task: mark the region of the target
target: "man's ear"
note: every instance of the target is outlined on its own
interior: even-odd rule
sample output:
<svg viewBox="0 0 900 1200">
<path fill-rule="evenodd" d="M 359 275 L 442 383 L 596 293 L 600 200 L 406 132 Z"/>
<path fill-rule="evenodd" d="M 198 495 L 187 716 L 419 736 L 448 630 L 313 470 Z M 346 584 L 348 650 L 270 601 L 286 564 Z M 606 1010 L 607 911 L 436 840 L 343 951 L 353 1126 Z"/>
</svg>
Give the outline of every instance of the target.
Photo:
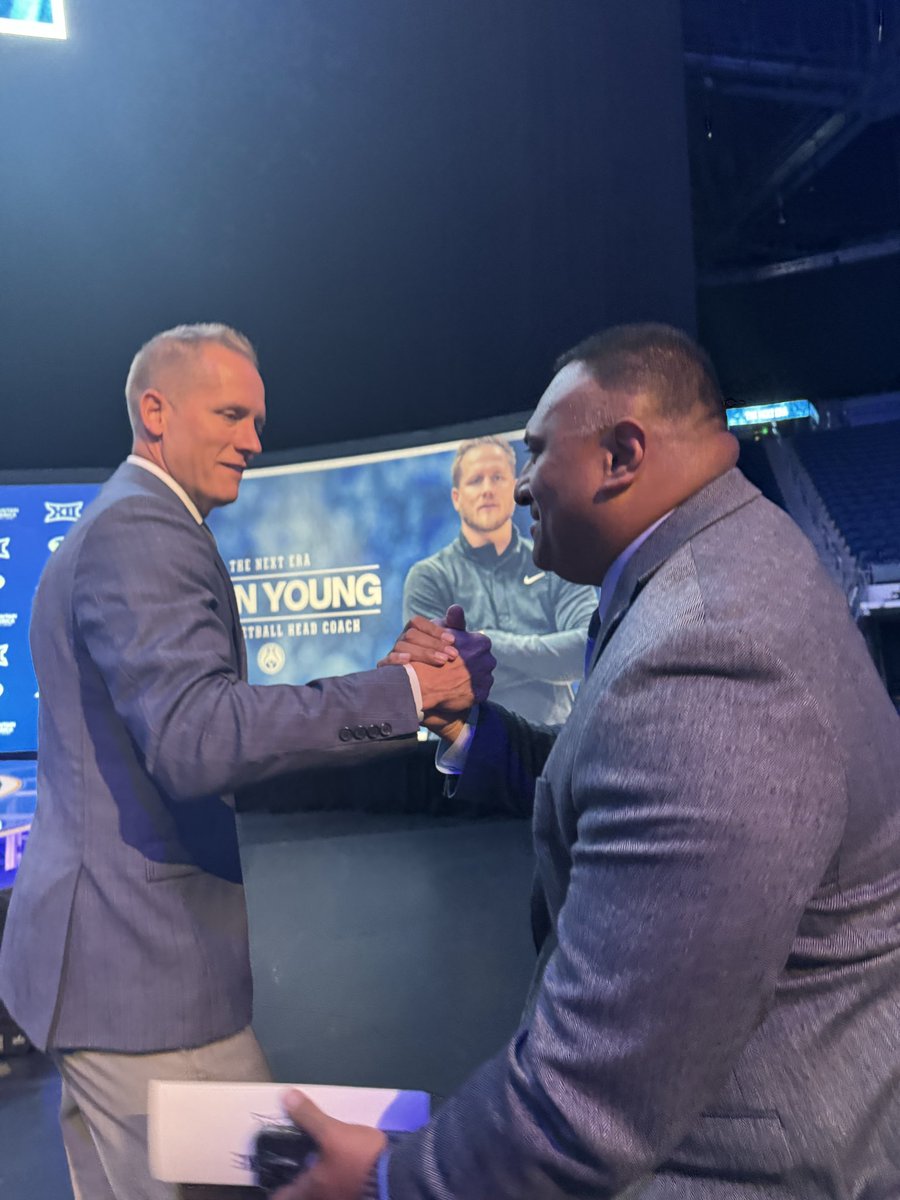
<svg viewBox="0 0 900 1200">
<path fill-rule="evenodd" d="M 148 434 L 155 438 L 161 437 L 164 429 L 164 399 L 161 394 L 153 389 L 148 389 L 141 396 L 139 402 L 139 413 L 142 425 Z"/>
<path fill-rule="evenodd" d="M 643 462 L 646 448 L 646 434 L 642 424 L 631 418 L 625 418 L 604 430 L 601 436 L 601 440 L 604 452 L 604 482 L 600 490 L 607 494 L 616 494 L 627 489 L 633 481 Z"/>
<path fill-rule="evenodd" d="M 459 490 L 454 486 L 451 491 L 451 500 L 455 510 L 459 513 Z"/>
</svg>

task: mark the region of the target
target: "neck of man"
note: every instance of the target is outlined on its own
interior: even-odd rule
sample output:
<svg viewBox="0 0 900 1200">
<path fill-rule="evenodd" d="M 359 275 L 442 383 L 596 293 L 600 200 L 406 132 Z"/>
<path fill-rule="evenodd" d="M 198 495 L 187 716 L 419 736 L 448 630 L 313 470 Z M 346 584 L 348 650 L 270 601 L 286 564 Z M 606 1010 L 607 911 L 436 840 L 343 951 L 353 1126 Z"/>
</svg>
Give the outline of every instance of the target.
<svg viewBox="0 0 900 1200">
<path fill-rule="evenodd" d="M 462 521 L 461 530 L 464 538 L 473 548 L 477 548 L 492 544 L 498 556 L 504 552 L 512 540 L 512 517 L 495 530 L 485 531 L 474 529 L 466 523 Z"/>
<path fill-rule="evenodd" d="M 662 518 L 737 464 L 740 443 L 730 432 L 722 431 L 693 449 L 694 459 L 690 460 L 691 446 L 686 444 L 679 456 L 670 454 L 671 459 L 689 464 L 683 472 L 673 471 L 668 464 L 664 471 L 645 474 L 637 488 L 621 497 L 625 504 L 616 523 L 619 533 L 616 544 L 608 546 L 606 555 L 598 565 L 598 586 L 615 559 L 644 532 Z"/>
<path fill-rule="evenodd" d="M 140 436 L 136 434 L 133 440 L 131 454 L 145 459 L 153 463 L 162 470 L 170 474 L 167 466 L 162 457 L 161 448 L 159 443 Z"/>
</svg>

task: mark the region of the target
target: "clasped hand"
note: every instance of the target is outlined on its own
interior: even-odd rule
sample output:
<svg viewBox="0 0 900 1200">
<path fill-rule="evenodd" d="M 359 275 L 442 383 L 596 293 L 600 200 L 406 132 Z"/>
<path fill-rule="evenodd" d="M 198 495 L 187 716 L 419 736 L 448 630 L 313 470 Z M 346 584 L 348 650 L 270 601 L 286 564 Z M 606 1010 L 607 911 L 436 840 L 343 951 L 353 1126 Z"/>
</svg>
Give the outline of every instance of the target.
<svg viewBox="0 0 900 1200">
<path fill-rule="evenodd" d="M 466 630 L 464 611 L 459 605 L 452 605 L 442 621 L 431 621 L 416 615 L 409 621 L 389 654 L 379 662 L 378 666 L 409 664 L 415 670 L 421 687 L 425 727 L 452 742 L 462 728 L 472 706 L 486 699 L 491 688 L 496 661 L 491 653 L 491 642 L 486 635 Z"/>
</svg>

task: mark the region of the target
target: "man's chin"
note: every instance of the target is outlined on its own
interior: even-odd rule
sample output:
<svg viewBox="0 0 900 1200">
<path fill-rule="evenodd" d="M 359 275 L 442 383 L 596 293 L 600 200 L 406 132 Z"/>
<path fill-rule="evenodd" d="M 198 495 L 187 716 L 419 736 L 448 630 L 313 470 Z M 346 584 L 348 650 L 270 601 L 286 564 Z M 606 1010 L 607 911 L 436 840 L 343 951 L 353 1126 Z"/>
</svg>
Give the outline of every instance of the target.
<svg viewBox="0 0 900 1200">
<path fill-rule="evenodd" d="M 467 522 L 472 530 L 483 535 L 494 533 L 498 531 L 508 524 L 511 518 L 507 517 L 497 519 Z"/>
<path fill-rule="evenodd" d="M 210 497 L 207 504 L 209 510 L 230 505 L 237 500 L 239 492 L 239 481 L 232 488 L 226 489 L 223 488 L 215 497 Z"/>
<path fill-rule="evenodd" d="M 551 570 L 551 566 L 549 561 L 549 557 L 546 553 L 540 542 L 540 535 L 538 534 L 533 543 L 532 558 L 535 566 L 541 570 Z"/>
</svg>

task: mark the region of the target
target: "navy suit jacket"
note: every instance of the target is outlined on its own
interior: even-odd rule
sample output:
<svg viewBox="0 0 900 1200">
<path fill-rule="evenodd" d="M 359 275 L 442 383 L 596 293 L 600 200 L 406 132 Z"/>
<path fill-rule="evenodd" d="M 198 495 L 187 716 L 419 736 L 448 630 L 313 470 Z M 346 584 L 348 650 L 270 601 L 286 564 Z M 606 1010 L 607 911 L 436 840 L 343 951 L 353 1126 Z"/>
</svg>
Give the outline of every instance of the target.
<svg viewBox="0 0 900 1200">
<path fill-rule="evenodd" d="M 375 752 L 414 734 L 419 723 L 406 670 L 392 667 L 303 685 L 254 687 L 245 682 L 244 647 L 232 585 L 208 528 L 198 524 L 166 483 L 140 467 L 123 463 L 47 564 L 34 601 L 30 641 L 40 690 L 37 811 L 14 891 L 0 955 L 0 996 L 37 1046 L 145 1052 L 200 1045 L 235 1033 L 250 1022 L 252 994 L 245 909 L 232 791 L 279 773 Z M 345 740 L 348 728 L 364 727 L 366 738 Z"/>
<path fill-rule="evenodd" d="M 616 587 L 590 672 L 558 737 L 488 704 L 483 709 L 458 792 L 527 812 L 532 803 L 538 880 L 534 913 L 541 948 L 535 983 L 523 1021 L 506 1046 L 445 1103 L 430 1126 L 394 1147 L 388 1165 L 390 1200 L 610 1200 L 890 1200 L 900 1193 L 900 722 L 841 596 L 800 530 L 737 472 L 731 470 L 680 506 L 635 552 Z"/>
</svg>

